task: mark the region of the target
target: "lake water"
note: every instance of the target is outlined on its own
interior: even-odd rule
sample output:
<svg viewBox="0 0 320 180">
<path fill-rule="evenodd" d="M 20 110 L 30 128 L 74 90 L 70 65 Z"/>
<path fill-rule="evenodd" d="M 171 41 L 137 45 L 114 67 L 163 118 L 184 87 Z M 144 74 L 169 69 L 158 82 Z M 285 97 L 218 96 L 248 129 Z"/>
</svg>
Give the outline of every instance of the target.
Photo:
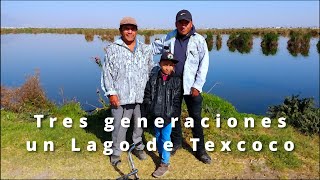
<svg viewBox="0 0 320 180">
<path fill-rule="evenodd" d="M 232 103 L 238 111 L 242 112 L 260 114 L 265 114 L 267 110 L 268 106 L 282 103 L 285 97 L 294 94 L 300 94 L 301 97 L 314 97 L 316 101 L 317 106 L 319 106 L 319 54 L 316 48 L 317 39 L 311 39 L 310 45 L 309 56 L 305 57 L 301 55 L 295 57 L 290 54 L 287 49 L 287 44 L 288 38 L 280 37 L 278 42 L 279 44 L 277 53 L 273 56 L 264 56 L 260 46 L 261 38 L 254 38 L 253 43 L 253 48 L 249 54 L 242 54 L 236 51 L 230 52 L 226 44 L 229 36 L 225 35 L 222 38 L 222 47 L 218 52 L 215 48 L 210 51 L 210 65 L 204 90 L 214 94 Z M 39 34 L 38 34 L 11 34 L 7 35 L 1 35 L 1 85 L 12 87 L 16 87 L 22 85 L 25 80 L 27 75 L 33 75 L 36 69 L 40 69 L 40 80 L 49 98 L 58 104 L 65 99 L 75 99 L 80 102 L 84 109 L 93 109 L 92 105 L 101 107 L 96 92 L 98 88 L 101 92 L 100 85 L 100 70 L 90 57 L 97 56 L 103 58 L 106 42 L 101 41 L 96 35 L 93 41 L 87 42 L 84 35 Z M 155 56 L 155 61 L 159 61 L 159 56 Z M 215 83 L 219 83 L 215 87 L 211 88 Z M 63 96 L 61 93 L 62 88 Z"/>
</svg>

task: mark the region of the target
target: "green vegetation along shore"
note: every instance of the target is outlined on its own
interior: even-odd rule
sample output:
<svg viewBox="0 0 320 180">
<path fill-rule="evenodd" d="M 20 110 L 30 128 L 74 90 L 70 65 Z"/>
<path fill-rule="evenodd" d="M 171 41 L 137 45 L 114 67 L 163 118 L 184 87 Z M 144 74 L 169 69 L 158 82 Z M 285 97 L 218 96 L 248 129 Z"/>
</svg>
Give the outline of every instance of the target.
<svg viewBox="0 0 320 180">
<path fill-rule="evenodd" d="M 109 164 L 109 157 L 103 154 L 104 147 L 103 142 L 110 140 L 110 134 L 104 131 L 104 118 L 110 117 L 110 108 L 99 109 L 89 114 L 82 110 L 79 102 L 67 102 L 60 107 L 50 102 L 45 102 L 46 98 L 42 92 L 37 77 L 30 77 L 22 87 L 15 89 L 11 89 L 1 86 L 1 177 L 7 179 L 15 178 L 40 179 L 59 178 L 76 179 L 92 178 L 106 179 L 112 179 L 130 171 L 127 162 L 127 155 L 123 152 L 122 163 L 117 170 Z M 286 122 L 285 128 L 279 128 L 279 122 L 277 118 L 272 119 L 270 128 L 262 127 L 264 117 L 251 114 L 239 113 L 232 104 L 214 95 L 204 93 L 203 117 L 209 117 L 209 127 L 204 130 L 206 142 L 211 141 L 215 144 L 213 151 L 208 154 L 214 159 L 211 165 L 203 164 L 194 157 L 190 140 L 192 136 L 190 128 L 184 128 L 183 134 L 185 139 L 184 148 L 176 153 L 171 159 L 171 166 L 170 173 L 165 177 L 172 179 L 188 179 L 201 178 L 205 179 L 236 178 L 262 178 L 267 179 L 271 178 L 292 179 L 302 178 L 319 179 L 319 133 L 306 135 Z M 158 162 L 157 152 L 147 151 L 148 157 L 147 161 L 140 161 L 134 156 L 135 164 L 139 171 L 140 178 L 145 179 L 152 178 L 151 174 L 155 169 Z M 154 137 L 151 125 L 144 131 L 145 141 L 150 141 Z M 37 141 L 36 152 L 28 152 L 26 147 L 27 141 Z M 54 151 L 44 151 L 44 141 L 52 141 L 54 145 Z M 244 121 L 245 117 L 252 117 L 254 121 L 254 127 L 245 127 Z M 41 127 L 37 127 L 37 122 L 33 115 L 41 113 L 45 116 L 41 123 Z M 231 116 L 237 120 L 237 126 L 232 128 L 227 125 L 227 121 Z M 255 151 L 252 146 L 256 140 L 262 143 L 262 151 Z M 284 144 L 288 141 L 294 142 L 294 149 L 286 152 Z M 221 151 L 223 147 L 221 141 L 230 141 L 230 151 Z M 63 120 L 68 117 L 72 119 L 71 128 L 64 127 Z M 87 117 L 87 124 L 86 128 L 81 128 L 80 118 Z M 72 141 L 73 137 L 76 141 L 75 147 L 80 148 L 80 152 L 72 152 Z M 37 94 L 31 94 L 32 99 L 28 97 L 30 86 L 37 89 Z M 188 116 L 186 106 L 183 104 L 182 117 L 183 121 Z M 13 106 L 19 104 L 20 108 L 14 109 L 7 108 L 8 104 L 4 105 L 2 99 Z M 237 147 L 239 141 L 246 141 L 243 146 L 246 150 L 242 152 Z M 277 151 L 271 151 L 269 145 L 272 141 L 276 141 Z M 96 151 L 87 151 L 88 144 L 96 144 Z M 58 118 L 54 123 L 54 127 L 50 128 L 50 117 Z M 218 123 L 216 114 L 220 114 L 221 127 L 216 127 Z M 15 101 L 10 103 L 13 93 Z M 43 103 L 34 103 L 36 99 Z"/>
<path fill-rule="evenodd" d="M 112 36 L 119 35 L 119 29 L 113 29 L 91 28 L 1 28 L 1 35 L 6 34 L 18 34 L 22 33 L 31 34 L 45 33 L 68 34 L 82 34 L 103 35 L 110 35 Z M 291 32 L 298 32 L 309 33 L 313 37 L 319 37 L 320 33 L 320 29 L 308 28 L 241 28 L 221 29 L 217 29 L 214 28 L 210 29 L 198 29 L 197 32 L 204 34 L 208 34 L 209 32 L 215 35 L 222 34 L 230 34 L 242 32 L 247 32 L 257 36 L 261 36 L 267 33 L 271 33 L 272 32 L 277 34 L 281 36 L 289 37 Z M 157 34 L 166 34 L 171 30 L 165 29 L 140 29 L 139 32 L 140 35 L 151 36 Z"/>
</svg>

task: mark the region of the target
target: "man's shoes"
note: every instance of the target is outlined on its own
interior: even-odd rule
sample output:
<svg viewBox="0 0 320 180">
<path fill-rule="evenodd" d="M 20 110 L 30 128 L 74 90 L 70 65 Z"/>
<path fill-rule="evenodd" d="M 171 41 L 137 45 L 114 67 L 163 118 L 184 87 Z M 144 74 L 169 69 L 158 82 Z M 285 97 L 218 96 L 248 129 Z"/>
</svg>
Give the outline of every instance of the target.
<svg viewBox="0 0 320 180">
<path fill-rule="evenodd" d="M 212 161 L 210 156 L 204 151 L 202 152 L 197 154 L 196 157 L 201 161 L 206 164 L 211 164 L 211 160 Z"/>
<path fill-rule="evenodd" d="M 145 154 L 144 150 L 140 150 L 134 149 L 133 152 L 134 155 L 138 157 L 139 160 L 145 160 L 147 157 L 146 152 Z"/>
<path fill-rule="evenodd" d="M 175 155 L 176 151 L 181 148 L 182 148 L 182 145 L 177 145 L 173 146 L 171 153 L 170 151 L 171 156 Z"/>
<path fill-rule="evenodd" d="M 161 177 L 168 173 L 169 169 L 169 164 L 167 164 L 161 163 L 160 166 L 156 169 L 157 170 L 153 172 L 152 175 L 157 178 L 160 177 Z"/>
<path fill-rule="evenodd" d="M 121 163 L 121 161 L 120 156 L 112 155 L 111 154 L 110 161 L 111 165 L 116 166 L 120 165 Z"/>
</svg>

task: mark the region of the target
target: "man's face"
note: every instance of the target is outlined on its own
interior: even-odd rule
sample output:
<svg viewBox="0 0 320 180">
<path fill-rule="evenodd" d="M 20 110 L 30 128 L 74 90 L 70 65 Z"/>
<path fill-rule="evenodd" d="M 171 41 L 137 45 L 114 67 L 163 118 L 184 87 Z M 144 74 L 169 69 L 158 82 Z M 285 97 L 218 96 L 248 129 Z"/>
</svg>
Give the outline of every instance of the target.
<svg viewBox="0 0 320 180">
<path fill-rule="evenodd" d="M 182 20 L 176 22 L 176 27 L 180 35 L 187 35 L 191 30 L 193 26 L 192 21 Z"/>
<path fill-rule="evenodd" d="M 175 65 L 172 61 L 168 60 L 161 60 L 159 63 L 162 71 L 164 74 L 169 75 L 173 72 Z"/>
<path fill-rule="evenodd" d="M 121 35 L 124 41 L 131 43 L 132 42 L 135 40 L 137 32 L 137 27 L 134 25 L 122 25 L 121 29 L 120 30 Z"/>
</svg>

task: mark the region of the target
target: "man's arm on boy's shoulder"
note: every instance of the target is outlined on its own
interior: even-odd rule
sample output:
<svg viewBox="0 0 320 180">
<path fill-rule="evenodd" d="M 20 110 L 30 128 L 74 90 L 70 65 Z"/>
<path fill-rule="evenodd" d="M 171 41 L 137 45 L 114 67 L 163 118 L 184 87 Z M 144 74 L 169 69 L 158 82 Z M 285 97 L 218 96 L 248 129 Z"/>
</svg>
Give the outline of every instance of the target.
<svg viewBox="0 0 320 180">
<path fill-rule="evenodd" d="M 155 41 L 150 44 L 150 45 L 152 49 L 153 55 L 162 54 L 164 45 L 166 40 L 167 40 L 168 35 L 163 36 L 161 39 L 156 39 Z"/>
<path fill-rule="evenodd" d="M 153 55 L 160 54 L 162 53 L 163 45 L 163 43 L 164 45 L 163 40 L 158 40 L 160 39 L 156 40 L 155 41 L 151 43 L 151 47 L 152 49 Z"/>
</svg>

